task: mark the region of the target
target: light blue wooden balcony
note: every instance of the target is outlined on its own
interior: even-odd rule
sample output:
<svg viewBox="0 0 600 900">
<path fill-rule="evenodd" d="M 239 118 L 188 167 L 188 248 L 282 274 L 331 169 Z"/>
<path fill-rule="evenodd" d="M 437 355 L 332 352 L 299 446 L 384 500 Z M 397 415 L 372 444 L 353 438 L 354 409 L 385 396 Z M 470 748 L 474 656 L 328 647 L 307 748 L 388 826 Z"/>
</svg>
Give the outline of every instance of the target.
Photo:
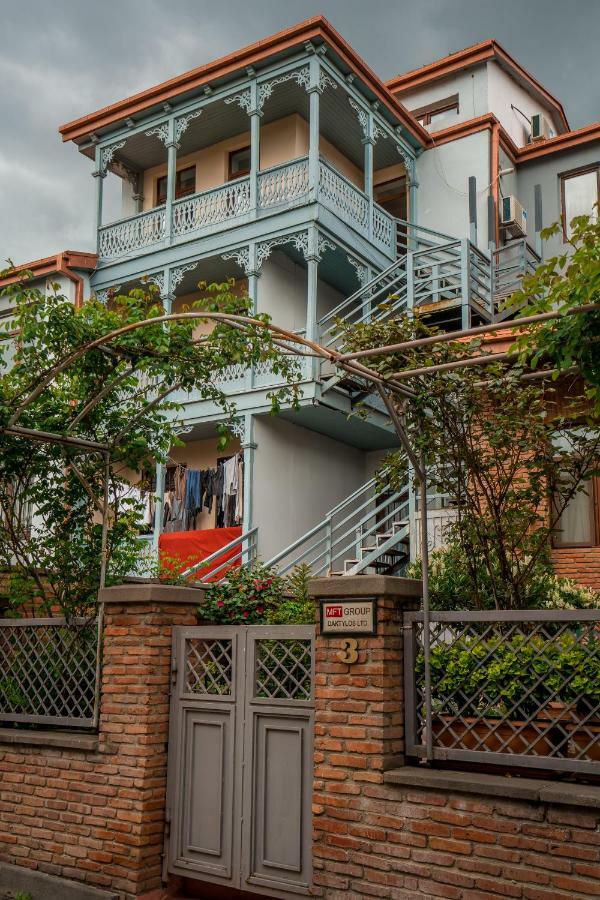
<svg viewBox="0 0 600 900">
<path fill-rule="evenodd" d="M 164 205 L 101 227 L 98 242 L 99 254 L 102 261 L 117 260 L 236 228 L 256 220 L 269 218 L 296 207 L 316 202 L 325 207 L 344 223 L 372 244 L 388 258 L 394 259 L 396 250 L 396 220 L 322 157 L 319 161 L 317 185 L 311 190 L 309 158 L 304 156 L 259 172 L 256 209 L 251 206 L 251 178 L 247 176 L 172 202 L 171 228 L 167 230 L 167 213 Z M 273 229 L 273 222 L 264 228 L 265 234 Z"/>
</svg>

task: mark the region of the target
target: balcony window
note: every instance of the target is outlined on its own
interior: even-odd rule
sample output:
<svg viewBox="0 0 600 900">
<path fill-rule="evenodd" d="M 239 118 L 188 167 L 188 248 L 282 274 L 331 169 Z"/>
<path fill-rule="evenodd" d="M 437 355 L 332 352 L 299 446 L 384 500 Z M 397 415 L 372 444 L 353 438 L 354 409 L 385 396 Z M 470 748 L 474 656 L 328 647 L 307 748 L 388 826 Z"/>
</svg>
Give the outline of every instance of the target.
<svg viewBox="0 0 600 900">
<path fill-rule="evenodd" d="M 228 179 L 231 180 L 245 176 L 250 173 L 251 157 L 250 145 L 230 152 L 228 158 Z"/>
<path fill-rule="evenodd" d="M 195 193 L 196 170 L 196 166 L 191 166 L 180 170 L 176 173 L 175 190 L 175 200 L 191 194 Z M 167 175 L 157 178 L 157 205 L 165 204 L 167 195 Z"/>
<path fill-rule="evenodd" d="M 571 233 L 571 222 L 574 217 L 584 215 L 591 215 L 596 220 L 598 213 L 597 205 L 600 195 L 600 165 L 594 165 L 561 174 L 561 183 L 562 215 L 564 240 L 570 239 Z"/>
<path fill-rule="evenodd" d="M 423 125 L 426 126 L 439 124 L 441 119 L 445 117 L 448 113 L 455 112 L 457 116 L 459 112 L 459 98 L 458 93 L 426 105 L 412 111 L 413 116 Z"/>
</svg>

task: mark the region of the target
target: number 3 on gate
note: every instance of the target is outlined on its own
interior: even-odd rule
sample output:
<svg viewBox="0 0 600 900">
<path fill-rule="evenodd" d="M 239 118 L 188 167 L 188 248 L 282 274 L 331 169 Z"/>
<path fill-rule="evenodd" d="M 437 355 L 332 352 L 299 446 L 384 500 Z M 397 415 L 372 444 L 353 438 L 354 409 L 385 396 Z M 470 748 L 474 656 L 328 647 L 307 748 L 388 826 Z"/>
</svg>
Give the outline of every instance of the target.
<svg viewBox="0 0 600 900">
<path fill-rule="evenodd" d="M 358 659 L 358 654 L 357 650 L 358 644 L 357 640 L 352 638 L 346 638 L 341 641 L 341 650 L 337 652 L 336 656 L 342 663 L 346 663 L 350 665 L 356 663 Z"/>
</svg>

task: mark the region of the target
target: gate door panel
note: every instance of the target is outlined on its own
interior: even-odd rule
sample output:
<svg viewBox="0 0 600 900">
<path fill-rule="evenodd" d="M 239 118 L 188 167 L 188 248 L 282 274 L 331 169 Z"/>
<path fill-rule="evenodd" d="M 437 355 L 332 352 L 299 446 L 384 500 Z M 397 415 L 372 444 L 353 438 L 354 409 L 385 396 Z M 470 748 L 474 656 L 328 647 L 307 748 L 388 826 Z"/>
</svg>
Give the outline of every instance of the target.
<svg viewBox="0 0 600 900">
<path fill-rule="evenodd" d="M 252 812 L 244 821 L 244 875 L 247 889 L 253 884 L 259 890 L 270 887 L 281 897 L 286 891 L 306 893 L 310 885 L 312 872 L 312 836 L 311 813 L 313 757 L 313 657 L 314 627 L 262 627 L 248 628 L 246 694 L 247 722 L 245 741 L 246 778 L 244 807 Z"/>
<path fill-rule="evenodd" d="M 314 660 L 314 628 L 310 626 L 240 626 L 232 627 L 183 627 L 174 629 L 174 685 L 171 707 L 169 758 L 167 871 L 280 898 L 308 892 L 312 875 L 311 840 L 311 803 L 313 756 Z"/>
<path fill-rule="evenodd" d="M 172 697 L 169 754 L 169 855 L 171 871 L 199 878 L 210 876 L 221 883 L 233 884 L 239 880 L 239 867 L 235 865 L 240 849 L 235 846 L 235 802 L 239 793 L 233 790 L 236 771 L 236 749 L 237 649 L 239 636 L 233 628 L 183 628 L 175 629 L 173 659 L 176 678 Z"/>
</svg>

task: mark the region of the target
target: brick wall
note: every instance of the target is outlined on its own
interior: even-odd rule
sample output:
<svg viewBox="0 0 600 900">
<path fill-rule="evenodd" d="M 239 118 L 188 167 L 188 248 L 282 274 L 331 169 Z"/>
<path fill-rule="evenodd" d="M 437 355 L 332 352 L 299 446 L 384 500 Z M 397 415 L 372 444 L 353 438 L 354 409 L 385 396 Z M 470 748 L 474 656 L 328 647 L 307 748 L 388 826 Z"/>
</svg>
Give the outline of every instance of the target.
<svg viewBox="0 0 600 900">
<path fill-rule="evenodd" d="M 315 767 L 313 806 L 314 895 L 331 900 L 357 900 L 363 898 L 477 900 L 504 897 L 532 900 L 562 900 L 600 896 L 600 810 L 585 805 L 595 801 L 600 808 L 600 789 L 584 786 L 578 800 L 580 808 L 561 803 L 509 799 L 512 782 L 499 776 L 463 775 L 464 790 L 431 789 L 418 786 L 421 768 L 388 770 L 402 764 L 403 734 L 401 608 L 414 605 L 414 593 L 403 579 L 362 577 L 357 579 L 320 579 L 312 583 L 315 597 L 379 596 L 380 615 L 377 636 L 359 640 L 359 661 L 352 666 L 335 661 L 340 641 L 317 634 L 316 666 Z M 514 779 L 524 795 L 537 796 L 544 782 Z M 409 785 L 389 783 L 400 772 Z M 480 793 L 474 793 L 474 782 L 480 778 Z"/>
<path fill-rule="evenodd" d="M 600 547 L 585 547 L 581 548 L 555 548 L 552 552 L 552 558 L 555 571 L 558 576 L 572 579 L 579 584 L 600 591 Z"/>
<path fill-rule="evenodd" d="M 173 625 L 195 624 L 199 592 L 193 589 L 142 585 L 106 589 L 105 634 L 100 727 L 96 749 L 76 749 L 77 740 L 72 736 L 64 741 L 71 746 L 47 747 L 5 742 L 14 739 L 14 731 L 0 741 L 0 860 L 122 892 L 125 897 L 138 897 L 160 888 L 163 841 L 169 704 L 171 633 Z M 90 744 L 89 736 L 80 743 Z"/>
</svg>

